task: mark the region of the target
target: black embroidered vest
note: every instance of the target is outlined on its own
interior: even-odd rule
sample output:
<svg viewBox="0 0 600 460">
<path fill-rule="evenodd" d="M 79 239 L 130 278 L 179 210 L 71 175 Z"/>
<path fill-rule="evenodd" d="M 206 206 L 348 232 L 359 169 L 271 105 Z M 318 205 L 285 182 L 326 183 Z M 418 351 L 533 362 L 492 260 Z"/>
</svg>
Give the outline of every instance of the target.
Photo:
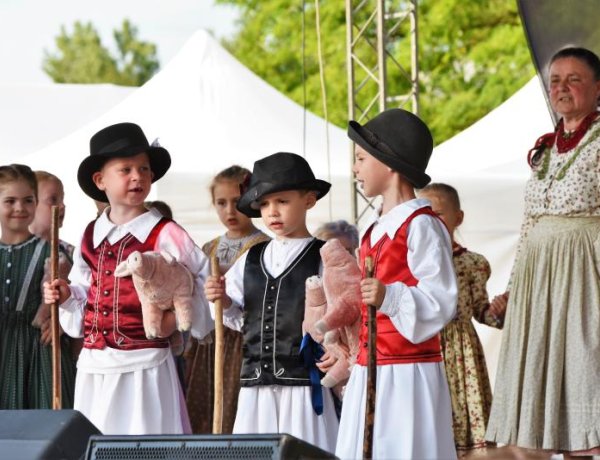
<svg viewBox="0 0 600 460">
<path fill-rule="evenodd" d="M 325 242 L 313 239 L 279 277 L 273 278 L 264 267 L 263 254 L 268 242 L 259 243 L 248 251 L 244 272 L 244 319 L 242 331 L 244 336 L 243 355 L 241 374 L 241 386 L 248 387 L 259 385 L 273 385 L 306 386 L 310 385 L 308 373 L 299 360 L 299 352 L 302 339 L 302 326 L 305 304 L 305 282 L 308 277 L 318 274 L 321 260 L 319 250 Z"/>
</svg>

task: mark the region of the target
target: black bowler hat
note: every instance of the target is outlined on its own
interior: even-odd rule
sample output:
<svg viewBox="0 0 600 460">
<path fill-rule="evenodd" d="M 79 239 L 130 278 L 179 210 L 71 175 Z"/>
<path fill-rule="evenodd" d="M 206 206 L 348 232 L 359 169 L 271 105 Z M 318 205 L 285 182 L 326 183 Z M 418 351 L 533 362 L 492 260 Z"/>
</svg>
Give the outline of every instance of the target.
<svg viewBox="0 0 600 460">
<path fill-rule="evenodd" d="M 348 127 L 348 136 L 356 143 L 377 159 L 402 175 L 416 188 L 422 188 L 432 180 L 425 172 L 428 163 L 433 149 L 433 138 L 426 124 L 415 115 L 410 112 L 400 109 L 390 109 L 381 113 L 363 125 L 351 120 Z"/>
<path fill-rule="evenodd" d="M 255 162 L 253 169 L 249 186 L 240 198 L 237 204 L 237 209 L 248 217 L 261 217 L 258 201 L 264 196 L 272 193 L 291 190 L 308 190 L 316 192 L 318 200 L 327 194 L 331 186 L 328 182 L 316 179 L 307 161 L 302 157 L 296 154 L 284 152 L 279 152 L 266 157 Z"/>
<path fill-rule="evenodd" d="M 90 155 L 82 161 L 79 167 L 77 176 L 80 187 L 87 195 L 97 201 L 108 202 L 107 194 L 97 188 L 92 178 L 93 174 L 101 169 L 108 159 L 121 158 L 134 156 L 146 152 L 149 158 L 151 170 L 153 174 L 152 183 L 161 178 L 167 171 L 171 164 L 171 159 L 167 150 L 159 146 L 150 145 L 141 128 L 133 123 L 121 123 L 105 127 L 90 138 Z"/>
</svg>

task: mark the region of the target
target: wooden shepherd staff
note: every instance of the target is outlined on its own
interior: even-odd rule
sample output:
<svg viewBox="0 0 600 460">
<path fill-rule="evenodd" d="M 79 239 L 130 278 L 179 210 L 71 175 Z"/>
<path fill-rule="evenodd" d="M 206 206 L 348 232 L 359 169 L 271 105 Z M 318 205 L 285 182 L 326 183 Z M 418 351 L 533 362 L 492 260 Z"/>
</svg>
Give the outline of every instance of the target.
<svg viewBox="0 0 600 460">
<path fill-rule="evenodd" d="M 376 395 L 376 379 L 377 375 L 376 356 L 376 339 L 377 331 L 376 314 L 377 308 L 372 305 L 367 305 L 368 319 L 368 356 L 367 375 L 366 400 L 363 445 L 363 459 L 372 459 L 375 411 Z M 372 259 L 369 255 L 365 260 L 367 278 L 373 278 L 374 270 Z"/>
<path fill-rule="evenodd" d="M 58 313 L 58 301 L 50 305 L 51 317 L 52 358 L 52 366 L 53 392 L 52 396 L 53 410 L 58 410 L 62 409 L 61 381 L 61 352 Z M 58 241 L 59 217 L 59 206 L 52 206 L 51 211 L 51 249 L 50 258 L 51 274 L 50 272 L 51 281 L 58 279 L 59 275 L 58 269 L 59 263 Z"/>
<path fill-rule="evenodd" d="M 223 369 L 224 347 L 223 308 L 221 299 L 214 301 L 215 317 L 215 352 L 214 375 L 214 400 L 213 423 L 213 434 L 222 434 L 223 404 Z M 218 260 L 216 256 L 211 258 L 211 270 L 212 276 L 220 277 L 220 272 Z"/>
</svg>

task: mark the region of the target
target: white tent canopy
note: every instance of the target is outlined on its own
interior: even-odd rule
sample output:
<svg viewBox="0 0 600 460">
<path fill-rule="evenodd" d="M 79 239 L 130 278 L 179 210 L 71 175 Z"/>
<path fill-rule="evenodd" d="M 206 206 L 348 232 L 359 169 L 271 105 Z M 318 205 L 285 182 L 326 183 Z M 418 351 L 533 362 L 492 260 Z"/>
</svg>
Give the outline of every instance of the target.
<svg viewBox="0 0 600 460">
<path fill-rule="evenodd" d="M 70 134 L 103 114 L 136 89 L 131 87 L 123 87 L 107 84 L 84 85 L 80 84 L 41 84 L 35 85 L 13 84 L 0 84 L 0 140 L 0 160 L 2 164 L 38 150 Z"/>
</svg>

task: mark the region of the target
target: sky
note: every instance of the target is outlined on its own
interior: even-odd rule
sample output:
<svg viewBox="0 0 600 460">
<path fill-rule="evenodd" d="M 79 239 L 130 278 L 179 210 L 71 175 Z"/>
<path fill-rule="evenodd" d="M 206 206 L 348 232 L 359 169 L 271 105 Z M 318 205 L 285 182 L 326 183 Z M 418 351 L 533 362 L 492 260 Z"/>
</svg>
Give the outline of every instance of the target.
<svg viewBox="0 0 600 460">
<path fill-rule="evenodd" d="M 125 18 L 138 28 L 138 38 L 157 44 L 161 67 L 165 66 L 192 34 L 199 29 L 210 30 L 218 39 L 234 34 L 237 11 L 232 7 L 215 4 L 213 0 L 8 0 L 0 0 L 0 83 L 15 83 L 32 84 L 51 83 L 50 79 L 41 68 L 45 49 L 51 52 L 56 52 L 55 39 L 63 25 L 71 32 L 75 21 L 92 22 L 100 34 L 103 44 L 113 48 L 114 42 L 112 31 L 120 26 Z"/>
</svg>

